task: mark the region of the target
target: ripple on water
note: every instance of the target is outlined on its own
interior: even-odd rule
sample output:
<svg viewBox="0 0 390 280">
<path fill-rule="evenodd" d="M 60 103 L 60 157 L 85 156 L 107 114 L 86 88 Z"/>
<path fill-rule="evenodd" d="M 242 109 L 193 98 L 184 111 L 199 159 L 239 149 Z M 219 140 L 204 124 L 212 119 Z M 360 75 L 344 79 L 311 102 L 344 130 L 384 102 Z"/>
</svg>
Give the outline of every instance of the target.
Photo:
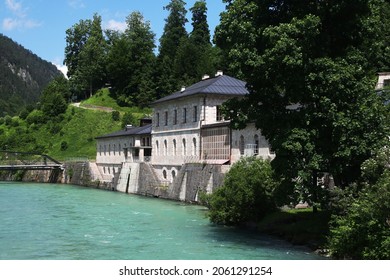
<svg viewBox="0 0 390 280">
<path fill-rule="evenodd" d="M 321 258 L 304 249 L 270 237 L 230 228 L 211 225 L 205 216 L 205 208 L 181 203 L 71 186 L 47 184 L 38 184 L 0 183 L 0 220 L 3 224 L 0 228 L 0 259 L 146 259 L 287 259 L 312 259 Z"/>
</svg>

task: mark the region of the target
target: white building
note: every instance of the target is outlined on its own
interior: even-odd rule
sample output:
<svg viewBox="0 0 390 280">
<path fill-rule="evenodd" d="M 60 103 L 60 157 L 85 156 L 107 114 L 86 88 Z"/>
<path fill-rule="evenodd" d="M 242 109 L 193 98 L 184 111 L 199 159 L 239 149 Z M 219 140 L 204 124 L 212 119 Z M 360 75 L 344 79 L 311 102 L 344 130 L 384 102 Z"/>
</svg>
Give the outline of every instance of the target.
<svg viewBox="0 0 390 280">
<path fill-rule="evenodd" d="M 125 126 L 127 127 L 125 129 L 101 136 L 96 137 L 97 143 L 96 165 L 98 169 L 98 176 L 94 176 L 103 179 L 103 181 L 111 181 L 121 169 L 124 162 L 149 162 L 150 160 L 152 147 L 151 146 L 151 126 L 150 121 L 143 119 L 140 127 Z"/>
<path fill-rule="evenodd" d="M 183 164 L 197 162 L 202 163 L 231 165 L 245 155 L 258 155 L 264 158 L 270 158 L 274 157 L 265 138 L 261 134 L 260 130 L 256 129 L 252 123 L 242 130 L 232 130 L 229 126 L 229 121 L 223 119 L 220 108 L 225 101 L 234 97 L 240 98 L 248 94 L 245 82 L 223 74 L 219 72 L 215 77 L 206 77 L 201 81 L 197 83 L 156 101 L 151 104 L 154 110 L 152 130 L 152 162 L 157 174 L 162 181 L 172 182 Z"/>
<path fill-rule="evenodd" d="M 378 73 L 378 79 L 375 90 L 380 90 L 386 87 L 390 87 L 390 72 L 380 72 L 382 73 Z"/>
</svg>

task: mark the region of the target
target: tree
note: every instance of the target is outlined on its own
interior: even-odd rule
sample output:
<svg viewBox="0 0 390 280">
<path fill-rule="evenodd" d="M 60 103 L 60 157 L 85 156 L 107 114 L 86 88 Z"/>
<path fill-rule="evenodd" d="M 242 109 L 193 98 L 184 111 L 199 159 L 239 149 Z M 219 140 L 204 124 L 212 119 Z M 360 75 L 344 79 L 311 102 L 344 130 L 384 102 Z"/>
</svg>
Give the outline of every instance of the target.
<svg viewBox="0 0 390 280">
<path fill-rule="evenodd" d="M 205 1 L 197 1 L 190 10 L 192 13 L 192 23 L 193 29 L 189 36 L 181 39 L 176 55 L 174 65 L 174 71 L 176 79 L 180 81 L 182 85 L 189 85 L 198 81 L 205 74 L 212 74 L 216 72 L 216 65 L 214 65 L 213 55 L 215 54 L 212 50 L 212 46 L 210 40 L 210 35 L 209 26 L 207 22 L 207 7 Z"/>
<path fill-rule="evenodd" d="M 40 104 L 41 110 L 46 117 L 50 119 L 52 119 L 66 112 L 68 105 L 62 93 L 57 90 L 59 89 L 49 85 L 43 92 L 40 99 Z M 54 81 L 52 84 L 56 83 Z"/>
<path fill-rule="evenodd" d="M 215 223 L 230 225 L 241 225 L 250 222 L 254 222 L 258 221 L 268 213 L 276 210 L 273 198 L 273 192 L 277 184 L 274 178 L 272 169 L 269 161 L 265 161 L 261 159 L 251 157 L 242 159 L 233 165 L 226 175 L 223 185 L 219 188 L 207 198 L 210 210 L 209 213 L 210 220 Z"/>
<path fill-rule="evenodd" d="M 375 73 L 379 70 L 369 58 L 375 55 L 367 46 L 375 40 L 384 41 L 377 33 L 382 25 L 377 20 L 384 20 L 373 9 L 373 5 L 388 5 L 383 1 L 339 1 L 333 4 L 326 1 L 246 1 L 228 1 L 227 11 L 222 15 L 221 23 L 216 32 L 216 41 L 229 63 L 230 71 L 248 82 L 250 93 L 243 101 L 234 100 L 227 104 L 228 108 L 227 112 L 236 127 L 243 127 L 246 122 L 254 121 L 271 144 L 276 153 L 276 157 L 272 164 L 276 171 L 284 180 L 291 195 L 294 185 L 304 186 L 312 202 L 318 200 L 318 187 L 312 182 L 317 172 L 331 172 L 337 185 L 344 188 L 360 178 L 362 163 L 371 156 L 371 150 L 382 146 L 388 134 L 388 114 L 382 99 L 373 91 Z"/>
<path fill-rule="evenodd" d="M 152 78 L 155 67 L 155 59 L 154 51 L 155 45 L 154 41 L 155 35 L 151 30 L 150 23 L 144 19 L 140 12 L 133 12 L 127 18 L 127 29 L 123 34 L 119 34 L 112 37 L 112 44 L 108 56 L 108 70 L 112 85 L 117 93 L 118 98 L 122 104 L 139 106 L 144 107 L 154 100 L 156 95 L 154 82 Z"/>
<path fill-rule="evenodd" d="M 102 19 L 99 15 L 95 14 L 92 21 L 90 20 L 82 20 L 71 28 L 66 31 L 67 35 L 66 39 L 67 45 L 65 49 L 65 58 L 64 62 L 68 67 L 68 76 L 74 87 L 79 93 L 89 92 L 89 96 L 92 96 L 93 92 L 105 84 L 106 42 L 104 38 L 101 23 Z"/>
<path fill-rule="evenodd" d="M 169 14 L 164 27 L 164 31 L 160 39 L 159 53 L 157 59 L 157 83 L 158 97 L 163 97 L 177 90 L 182 85 L 179 85 L 177 80 L 174 75 L 173 70 L 173 66 L 177 53 L 178 47 L 178 43 L 188 36 L 185 27 L 187 21 L 186 16 L 185 2 L 182 0 L 171 0 L 171 2 L 163 8 L 168 11 Z"/>
<path fill-rule="evenodd" d="M 349 200 L 352 200 L 346 210 L 346 214 L 340 214 L 332 218 L 331 225 L 332 223 L 328 244 L 331 254 L 334 258 L 347 259 L 381 259 L 386 260 L 390 258 L 390 219 L 389 215 L 390 211 L 390 175 L 389 170 L 385 170 L 381 175 L 381 177 L 374 185 L 370 185 L 361 191 L 359 197 Z"/>
</svg>

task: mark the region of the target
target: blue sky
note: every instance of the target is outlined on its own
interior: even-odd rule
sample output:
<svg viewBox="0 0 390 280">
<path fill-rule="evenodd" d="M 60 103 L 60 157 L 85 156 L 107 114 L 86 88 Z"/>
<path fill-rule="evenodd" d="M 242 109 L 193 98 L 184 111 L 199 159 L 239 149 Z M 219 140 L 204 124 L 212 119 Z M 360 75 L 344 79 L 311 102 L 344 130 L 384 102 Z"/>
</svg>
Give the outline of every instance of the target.
<svg viewBox="0 0 390 280">
<path fill-rule="evenodd" d="M 104 29 L 123 29 L 125 26 L 125 19 L 132 11 L 140 11 L 146 20 L 150 21 L 153 32 L 156 34 L 156 45 L 161 35 L 164 27 L 168 12 L 163 9 L 171 0 L 60 0 L 0 0 L 0 33 L 10 38 L 44 59 L 61 67 L 64 58 L 65 38 L 66 36 L 65 31 L 81 19 L 92 19 L 94 13 L 101 15 Z M 220 18 L 220 14 L 225 8 L 225 4 L 220 0 L 206 0 L 208 9 L 208 21 L 212 34 L 215 27 L 219 22 Z M 189 21 L 187 29 L 191 31 L 191 14 L 189 10 L 197 0 L 185 0 L 188 13 L 186 14 Z"/>
</svg>

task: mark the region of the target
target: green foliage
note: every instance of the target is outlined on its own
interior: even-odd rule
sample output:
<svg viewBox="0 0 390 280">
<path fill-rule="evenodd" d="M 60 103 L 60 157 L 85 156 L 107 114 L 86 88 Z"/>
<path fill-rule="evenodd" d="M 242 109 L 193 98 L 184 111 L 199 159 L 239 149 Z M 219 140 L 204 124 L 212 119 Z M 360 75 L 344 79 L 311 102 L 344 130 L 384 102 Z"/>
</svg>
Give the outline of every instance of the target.
<svg viewBox="0 0 390 280">
<path fill-rule="evenodd" d="M 115 121 L 119 121 L 120 119 L 120 113 L 117 111 L 113 111 L 112 114 L 112 120 Z"/>
<path fill-rule="evenodd" d="M 98 89 L 104 85 L 106 69 L 105 70 L 106 56 L 106 42 L 104 38 L 101 23 L 101 17 L 95 13 L 92 20 L 81 20 L 66 31 L 66 39 L 65 58 L 64 62 L 68 68 L 68 76 L 72 84 L 72 88 L 78 95 L 85 96 L 87 92 L 90 96 Z"/>
<path fill-rule="evenodd" d="M 42 124 L 46 122 L 46 118 L 44 113 L 42 112 L 44 111 L 39 110 L 35 109 L 37 110 L 33 110 L 27 117 L 26 120 L 27 124 L 31 125 L 34 124 Z"/>
<path fill-rule="evenodd" d="M 357 198 L 353 199 L 347 210 L 345 215 L 338 215 L 333 217 L 333 222 L 329 239 L 329 246 L 332 256 L 336 258 L 351 259 L 390 259 L 390 253 L 390 172 L 386 171 L 375 185 L 369 187 L 362 190 Z"/>
<path fill-rule="evenodd" d="M 184 25 L 187 23 L 186 15 L 185 2 L 182 0 L 171 0 L 169 4 L 163 9 L 168 10 L 169 14 L 164 27 L 164 31 L 160 39 L 159 52 L 157 59 L 156 76 L 159 97 L 162 97 L 172 93 L 179 89 L 181 85 L 174 73 L 174 64 L 179 46 L 179 43 L 188 36 Z"/>
<path fill-rule="evenodd" d="M 111 37 L 110 42 L 111 46 L 109 51 L 107 68 L 115 93 L 120 105 L 125 106 L 139 106 L 144 107 L 148 106 L 150 102 L 154 100 L 156 95 L 153 77 L 153 73 L 155 68 L 154 41 L 155 34 L 151 30 L 150 23 L 144 19 L 140 12 L 133 12 L 126 18 L 127 28 L 123 34 L 117 34 Z"/>
<path fill-rule="evenodd" d="M 218 224 L 235 225 L 258 221 L 268 213 L 275 211 L 275 204 L 273 198 L 273 192 L 277 184 L 269 161 L 254 158 L 245 158 L 234 164 L 226 175 L 223 186 L 218 189 L 206 199 L 210 209 L 209 216 L 211 221 Z"/>
<path fill-rule="evenodd" d="M 22 111 L 27 105 L 33 105 L 38 101 L 40 93 L 47 84 L 54 78 L 62 75 L 53 64 L 43 60 L 31 52 L 7 37 L 0 34 L 0 108 L 0 116 L 5 116 L 6 114 L 15 115 Z"/>
<path fill-rule="evenodd" d="M 276 153 L 276 157 L 272 162 L 273 168 L 284 181 L 283 185 L 291 191 L 298 186 L 314 201 L 318 199 L 317 195 L 318 189 L 312 187 L 313 173 L 318 172 L 328 172 L 333 175 L 336 185 L 342 188 L 346 188 L 360 179 L 362 163 L 371 156 L 371 151 L 383 146 L 389 133 L 388 111 L 383 101 L 374 91 L 376 72 L 380 71 L 379 62 L 371 57 L 387 57 L 383 45 L 389 46 L 387 37 L 378 34 L 389 34 L 382 23 L 390 18 L 378 11 L 389 6 L 385 1 L 367 0 L 355 2 L 349 1 L 340 1 L 333 3 L 331 10 L 327 1 L 298 2 L 294 1 L 238 1 L 230 1 L 226 11 L 221 18 L 221 23 L 216 32 L 216 41 L 227 61 L 231 72 L 247 81 L 250 93 L 246 99 L 229 102 L 226 111 L 236 127 L 243 127 L 247 122 L 254 121 L 267 139 Z"/>
<path fill-rule="evenodd" d="M 135 125 L 133 126 L 137 125 L 137 120 L 133 114 L 134 113 L 128 112 L 127 112 L 123 115 L 122 120 L 122 127 L 125 127 L 127 125 Z"/>
<path fill-rule="evenodd" d="M 61 144 L 60 149 L 61 147 L 61 151 L 66 151 L 68 148 L 68 143 L 66 141 L 62 141 Z"/>
</svg>

